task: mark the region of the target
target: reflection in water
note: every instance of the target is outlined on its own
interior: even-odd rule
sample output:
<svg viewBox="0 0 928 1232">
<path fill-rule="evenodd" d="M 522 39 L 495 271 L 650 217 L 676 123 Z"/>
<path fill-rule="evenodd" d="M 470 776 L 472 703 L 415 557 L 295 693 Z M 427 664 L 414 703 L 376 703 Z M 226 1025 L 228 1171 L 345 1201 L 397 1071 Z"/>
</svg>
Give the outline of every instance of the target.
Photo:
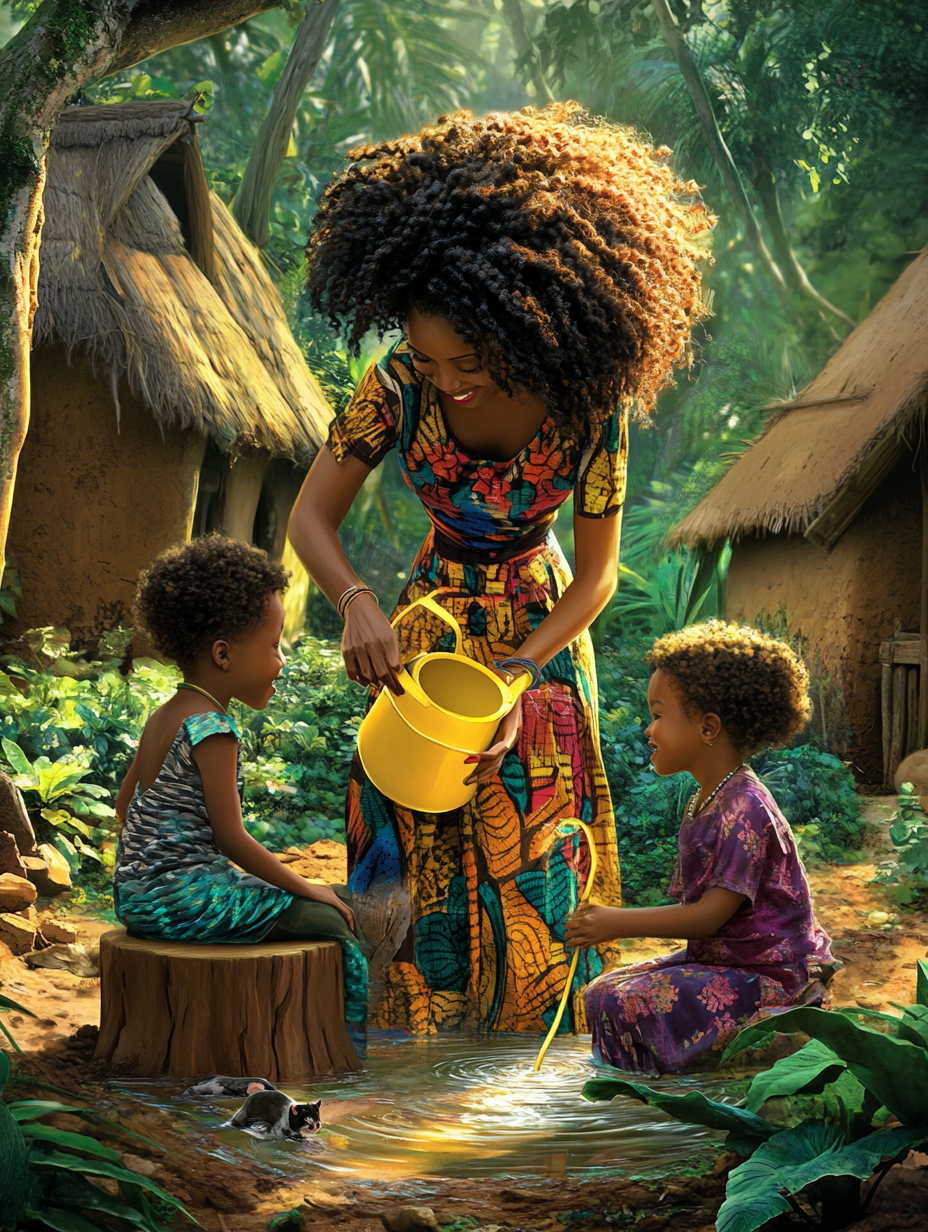
<svg viewBox="0 0 928 1232">
<path fill-rule="evenodd" d="M 559 1036 L 553 1043 L 540 1074 L 531 1071 L 540 1041 L 533 1037 L 448 1035 L 421 1037 L 376 1032 L 368 1046 L 365 1072 L 316 1080 L 308 1086 L 281 1084 L 297 1101 L 322 1100 L 323 1132 L 303 1144 L 257 1141 L 233 1130 L 214 1128 L 233 1111 L 237 1101 L 193 1102 L 173 1093 L 177 1084 L 131 1084 L 135 1094 L 211 1131 L 212 1149 L 222 1156 L 250 1155 L 293 1175 L 345 1175 L 357 1180 L 430 1175 L 473 1177 L 522 1174 L 583 1176 L 629 1169 L 635 1172 L 669 1167 L 720 1136 L 709 1131 L 680 1124 L 656 1110 L 629 1099 L 591 1105 L 579 1097 L 584 1081 L 603 1072 L 591 1063 L 588 1037 Z M 697 1087 L 713 1098 L 741 1096 L 740 1088 L 717 1078 L 666 1078 L 661 1088 L 678 1094 Z"/>
</svg>

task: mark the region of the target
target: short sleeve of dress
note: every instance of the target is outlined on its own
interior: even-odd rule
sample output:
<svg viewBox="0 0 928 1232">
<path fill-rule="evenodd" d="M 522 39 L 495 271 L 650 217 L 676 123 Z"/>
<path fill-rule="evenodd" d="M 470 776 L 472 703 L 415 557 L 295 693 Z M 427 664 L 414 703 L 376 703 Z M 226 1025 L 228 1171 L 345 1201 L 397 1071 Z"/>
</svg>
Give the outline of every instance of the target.
<svg viewBox="0 0 928 1232">
<path fill-rule="evenodd" d="M 209 711 L 190 716 L 186 719 L 184 724 L 191 746 L 194 747 L 208 737 L 217 734 L 230 734 L 240 741 L 240 734 L 234 719 L 231 715 L 224 715 L 214 711 Z"/>
<path fill-rule="evenodd" d="M 574 510 L 582 516 L 597 518 L 615 516 L 621 509 L 625 499 L 628 446 L 628 423 L 627 408 L 618 408 L 610 417 L 597 423 L 587 441 L 574 494 Z"/>
<path fill-rule="evenodd" d="M 742 894 L 753 903 L 764 878 L 769 875 L 769 848 L 771 841 L 777 842 L 776 820 L 762 799 L 752 792 L 735 795 L 723 811 L 712 861 L 702 880 L 705 889 L 718 887 Z"/>
<path fill-rule="evenodd" d="M 371 468 L 378 466 L 397 441 L 396 400 L 391 394 L 381 364 L 373 364 L 363 376 L 346 408 L 331 422 L 327 444 L 339 465 L 349 456 L 354 456 Z"/>
</svg>

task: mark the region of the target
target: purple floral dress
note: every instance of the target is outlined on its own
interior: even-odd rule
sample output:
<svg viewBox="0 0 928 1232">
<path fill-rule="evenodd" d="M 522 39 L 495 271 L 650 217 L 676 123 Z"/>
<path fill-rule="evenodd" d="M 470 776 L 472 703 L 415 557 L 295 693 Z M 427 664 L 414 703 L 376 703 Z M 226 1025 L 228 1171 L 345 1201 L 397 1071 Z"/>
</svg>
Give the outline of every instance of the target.
<svg viewBox="0 0 928 1232">
<path fill-rule="evenodd" d="M 686 950 L 602 974 L 586 988 L 586 1016 L 593 1034 L 593 1051 L 597 1059 L 624 1070 L 666 1073 L 713 1066 L 733 1034 L 753 1020 L 796 1005 L 821 1005 L 825 982 L 834 971 L 829 939 L 814 918 L 809 888 L 789 826 L 770 793 L 747 768 L 733 777 L 704 811 L 684 817 L 678 840 L 678 859 L 669 892 L 684 903 L 696 902 L 710 887 L 720 887 L 744 895 L 746 900 L 714 936 L 688 942 Z"/>
</svg>

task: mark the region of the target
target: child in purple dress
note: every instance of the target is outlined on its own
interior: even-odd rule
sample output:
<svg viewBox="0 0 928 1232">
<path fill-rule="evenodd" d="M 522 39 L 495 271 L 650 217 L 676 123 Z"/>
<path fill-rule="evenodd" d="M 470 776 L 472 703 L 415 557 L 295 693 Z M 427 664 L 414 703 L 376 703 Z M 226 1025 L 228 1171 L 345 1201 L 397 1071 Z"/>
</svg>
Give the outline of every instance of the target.
<svg viewBox="0 0 928 1232">
<path fill-rule="evenodd" d="M 652 908 L 585 907 L 567 922 L 567 944 L 585 947 L 632 937 L 686 938 L 686 950 L 602 974 L 587 987 L 584 999 L 596 1057 L 623 1070 L 664 1073 L 713 1066 L 732 1035 L 753 1019 L 796 1005 L 820 1005 L 833 966 L 828 938 L 815 919 L 809 889 L 789 826 L 772 796 L 744 761 L 766 747 L 784 744 L 804 727 L 810 710 L 806 669 L 786 644 L 750 628 L 712 621 L 659 638 L 647 658 L 653 670 L 649 688 L 651 760 L 658 775 L 690 772 L 700 785 L 687 806 L 678 841 L 678 860 L 669 891 L 678 905 Z"/>
</svg>

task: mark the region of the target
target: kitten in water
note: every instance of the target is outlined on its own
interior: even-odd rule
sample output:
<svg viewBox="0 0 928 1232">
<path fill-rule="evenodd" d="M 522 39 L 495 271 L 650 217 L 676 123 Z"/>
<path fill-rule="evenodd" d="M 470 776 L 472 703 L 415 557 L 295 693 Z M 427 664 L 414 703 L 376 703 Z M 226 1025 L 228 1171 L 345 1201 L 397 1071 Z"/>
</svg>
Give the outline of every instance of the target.
<svg viewBox="0 0 928 1232">
<path fill-rule="evenodd" d="M 217 1075 L 201 1081 L 187 1090 L 184 1095 L 195 1097 L 208 1097 L 213 1096 L 235 1098 L 246 1098 L 253 1094 L 264 1091 L 273 1091 L 277 1089 L 267 1080 L 262 1078 L 230 1077 Z"/>
<path fill-rule="evenodd" d="M 249 1095 L 244 1104 L 224 1126 L 240 1129 L 258 1138 L 282 1138 L 298 1141 L 302 1141 L 303 1131 L 316 1132 L 320 1127 L 320 1102 L 296 1104 L 285 1093 L 275 1090 L 262 1090 Z"/>
</svg>

